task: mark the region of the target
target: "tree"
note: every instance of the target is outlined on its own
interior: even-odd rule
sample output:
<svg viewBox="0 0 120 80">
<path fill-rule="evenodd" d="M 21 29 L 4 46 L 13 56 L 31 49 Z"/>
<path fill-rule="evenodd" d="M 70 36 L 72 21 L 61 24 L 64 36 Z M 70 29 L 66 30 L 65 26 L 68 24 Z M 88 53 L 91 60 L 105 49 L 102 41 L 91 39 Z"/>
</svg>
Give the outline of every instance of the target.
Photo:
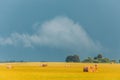
<svg viewBox="0 0 120 80">
<path fill-rule="evenodd" d="M 98 54 L 97 58 L 103 58 L 102 54 Z"/>
<path fill-rule="evenodd" d="M 65 61 L 68 62 L 72 62 L 73 60 L 72 61 L 72 56 L 70 55 L 68 56 L 67 56 Z"/>
<path fill-rule="evenodd" d="M 120 64 L 120 59 L 119 62 Z"/>
<path fill-rule="evenodd" d="M 98 57 L 94 57 L 95 61 L 97 58 Z"/>
<path fill-rule="evenodd" d="M 102 56 L 102 54 L 98 54 L 97 56 L 93 57 L 94 58 L 88 57 L 88 58 L 83 60 L 82 62 L 87 63 L 108 63 L 112 62 L 116 63 L 116 60 L 111 60 L 108 58 Z M 120 59 L 119 62 L 120 64 Z"/>
<path fill-rule="evenodd" d="M 70 55 L 68 56 L 67 56 L 65 61 L 68 62 L 80 62 L 80 59 L 78 55 Z"/>
<path fill-rule="evenodd" d="M 110 62 L 112 63 L 116 63 L 116 60 L 111 60 Z"/>
<path fill-rule="evenodd" d="M 78 55 L 73 55 L 73 62 L 80 62 L 80 59 Z"/>
<path fill-rule="evenodd" d="M 97 59 L 95 59 L 94 58 L 93 63 L 99 63 L 101 62 Z"/>
<path fill-rule="evenodd" d="M 94 60 L 90 57 L 88 57 L 88 58 L 83 60 L 82 62 L 88 63 L 92 63 L 93 61 Z"/>
<path fill-rule="evenodd" d="M 104 58 L 100 60 L 102 61 L 100 62 L 105 63 L 109 63 L 110 62 L 109 58 Z"/>
</svg>

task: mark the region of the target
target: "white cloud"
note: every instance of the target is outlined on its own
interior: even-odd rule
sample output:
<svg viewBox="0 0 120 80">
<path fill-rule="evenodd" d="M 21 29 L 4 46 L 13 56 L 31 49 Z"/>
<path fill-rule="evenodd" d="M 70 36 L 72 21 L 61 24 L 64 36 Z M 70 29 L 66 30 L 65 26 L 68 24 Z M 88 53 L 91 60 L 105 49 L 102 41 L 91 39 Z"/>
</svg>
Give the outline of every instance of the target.
<svg viewBox="0 0 120 80">
<path fill-rule="evenodd" d="M 31 35 L 29 34 L 24 34 L 14 33 L 10 35 L 10 36 L 6 38 L 0 37 L 0 43 L 1 47 L 3 45 L 22 45 L 26 47 L 43 46 L 50 46 L 59 48 L 63 47 L 61 48 L 68 48 L 68 49 L 72 47 L 73 49 L 77 48 L 75 49 L 84 50 L 99 50 L 100 48 L 100 44 L 97 43 L 91 39 L 87 33 L 83 28 L 82 26 L 77 23 L 76 23 L 72 20 L 66 17 L 57 17 L 53 19 L 45 22 L 41 25 L 39 25 L 39 26 L 35 33 Z"/>
</svg>

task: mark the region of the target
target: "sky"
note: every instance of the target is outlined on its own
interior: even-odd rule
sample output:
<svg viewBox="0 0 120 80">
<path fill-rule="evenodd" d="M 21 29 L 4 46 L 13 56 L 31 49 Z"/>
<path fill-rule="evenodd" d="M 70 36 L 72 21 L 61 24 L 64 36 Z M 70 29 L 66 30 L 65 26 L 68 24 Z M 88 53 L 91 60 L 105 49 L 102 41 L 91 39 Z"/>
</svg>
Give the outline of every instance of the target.
<svg viewBox="0 0 120 80">
<path fill-rule="evenodd" d="M 80 59 L 84 59 L 88 57 L 93 57 L 100 53 L 105 57 L 107 57 L 111 59 L 120 59 L 120 35 L 119 37 L 120 31 L 120 4 L 119 6 L 120 1 L 118 0 L 0 0 L 0 61 L 16 60 L 33 61 L 65 61 L 66 56 L 76 54 L 80 55 Z"/>
</svg>

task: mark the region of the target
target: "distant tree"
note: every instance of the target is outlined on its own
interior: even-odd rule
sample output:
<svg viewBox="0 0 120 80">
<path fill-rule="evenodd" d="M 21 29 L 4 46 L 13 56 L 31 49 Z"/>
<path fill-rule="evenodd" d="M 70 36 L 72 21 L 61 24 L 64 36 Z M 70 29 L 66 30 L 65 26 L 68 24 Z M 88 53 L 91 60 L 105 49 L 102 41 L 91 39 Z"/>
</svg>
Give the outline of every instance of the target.
<svg viewBox="0 0 120 80">
<path fill-rule="evenodd" d="M 88 63 L 92 63 L 93 61 L 94 60 L 90 57 L 88 57 L 88 58 L 83 60 L 82 62 Z"/>
<path fill-rule="evenodd" d="M 116 63 L 116 60 L 111 60 L 110 62 L 112 63 Z"/>
<path fill-rule="evenodd" d="M 120 64 L 120 59 L 119 62 Z"/>
<path fill-rule="evenodd" d="M 93 59 L 90 57 L 88 57 L 89 62 L 93 62 Z"/>
<path fill-rule="evenodd" d="M 25 62 L 22 60 L 18 61 L 21 62 Z"/>
<path fill-rule="evenodd" d="M 103 58 L 102 60 L 101 58 L 101 63 L 109 63 L 110 62 L 109 58 Z"/>
<path fill-rule="evenodd" d="M 102 54 L 98 54 L 97 58 L 103 58 Z"/>
<path fill-rule="evenodd" d="M 65 61 L 68 62 L 80 62 L 80 59 L 78 55 L 70 55 L 68 56 L 67 56 Z"/>
<path fill-rule="evenodd" d="M 99 63 L 101 62 L 97 59 L 93 60 L 93 63 Z"/>
<path fill-rule="evenodd" d="M 68 56 L 67 56 L 65 61 L 68 62 L 73 62 L 73 57 L 74 56 L 70 55 Z"/>
<path fill-rule="evenodd" d="M 80 59 L 78 55 L 73 55 L 73 62 L 80 62 Z"/>
<path fill-rule="evenodd" d="M 89 57 L 88 58 L 83 60 L 82 62 L 89 63 L 108 63 L 112 62 L 116 63 L 116 60 L 110 60 L 109 58 L 103 57 L 103 55 L 102 54 L 98 54 L 97 56 L 93 58 Z M 119 62 L 120 64 L 120 59 Z"/>
<path fill-rule="evenodd" d="M 95 60 L 99 58 L 95 57 L 94 57 Z"/>
</svg>

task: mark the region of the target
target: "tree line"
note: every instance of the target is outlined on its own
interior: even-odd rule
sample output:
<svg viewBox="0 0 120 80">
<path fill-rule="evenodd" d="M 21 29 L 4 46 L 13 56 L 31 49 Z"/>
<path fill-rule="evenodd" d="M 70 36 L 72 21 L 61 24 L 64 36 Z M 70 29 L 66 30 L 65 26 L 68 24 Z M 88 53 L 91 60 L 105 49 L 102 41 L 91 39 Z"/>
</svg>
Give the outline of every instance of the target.
<svg viewBox="0 0 120 80">
<path fill-rule="evenodd" d="M 79 55 L 70 55 L 66 57 L 65 61 L 68 62 L 77 62 L 90 63 L 116 63 L 118 61 L 114 60 L 111 60 L 108 58 L 102 56 L 104 55 L 100 54 L 96 55 L 98 56 L 93 57 L 89 57 L 81 61 L 80 62 L 80 58 Z M 120 64 L 120 59 L 119 62 Z"/>
</svg>

